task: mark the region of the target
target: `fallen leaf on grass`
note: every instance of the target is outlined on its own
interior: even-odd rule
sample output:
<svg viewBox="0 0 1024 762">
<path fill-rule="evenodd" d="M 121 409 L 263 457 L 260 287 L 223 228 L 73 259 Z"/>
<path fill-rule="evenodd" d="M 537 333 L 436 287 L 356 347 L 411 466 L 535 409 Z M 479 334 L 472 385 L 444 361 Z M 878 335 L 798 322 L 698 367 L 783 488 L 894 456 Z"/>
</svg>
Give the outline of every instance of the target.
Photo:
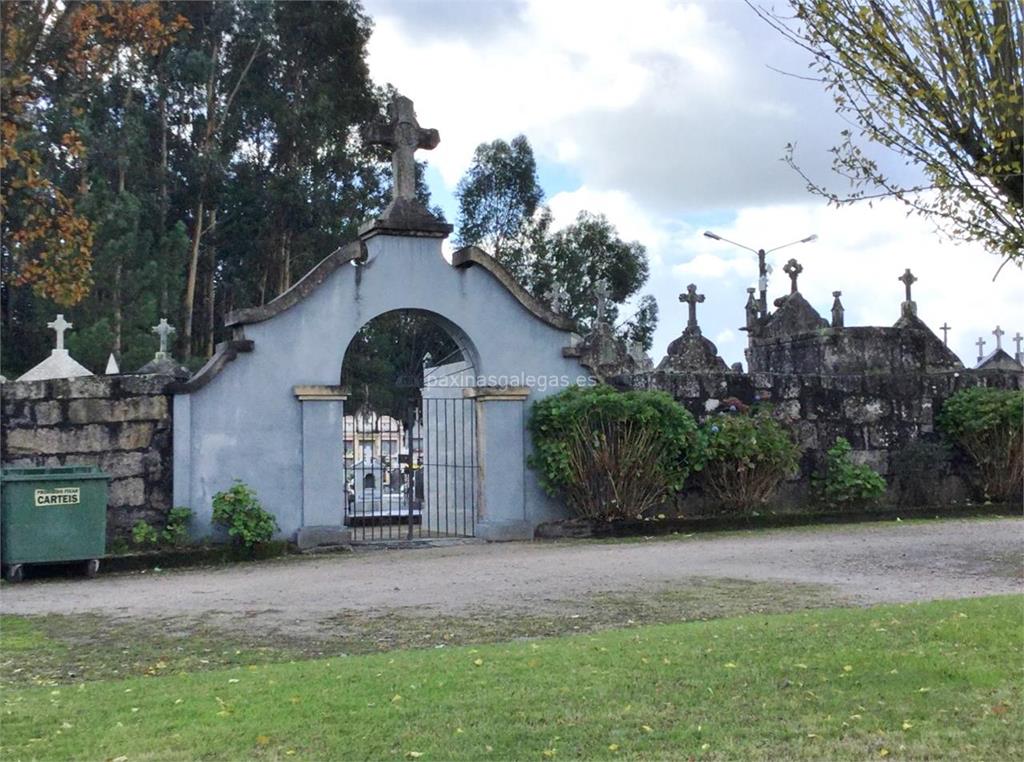
<svg viewBox="0 0 1024 762">
<path fill-rule="evenodd" d="M 408 751 L 405 756 L 410 759 L 416 759 L 422 756 L 422 753 L 417 751 Z"/>
<path fill-rule="evenodd" d="M 269 736 L 263 735 L 259 735 L 255 738 L 257 745 L 261 746 L 265 746 L 269 744 L 270 740 Z"/>
</svg>

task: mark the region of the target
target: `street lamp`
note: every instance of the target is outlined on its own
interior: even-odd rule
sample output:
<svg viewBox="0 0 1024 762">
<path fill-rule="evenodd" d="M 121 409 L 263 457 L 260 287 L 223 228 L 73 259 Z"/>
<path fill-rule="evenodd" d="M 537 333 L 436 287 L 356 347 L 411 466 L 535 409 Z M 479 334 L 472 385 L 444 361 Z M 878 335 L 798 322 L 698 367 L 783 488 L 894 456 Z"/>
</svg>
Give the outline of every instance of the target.
<svg viewBox="0 0 1024 762">
<path fill-rule="evenodd" d="M 713 240 L 725 242 L 754 253 L 758 256 L 759 274 L 760 310 L 762 319 L 767 317 L 767 278 L 768 274 L 765 255 L 793 245 L 812 242 L 818 239 L 817 233 L 807 237 L 766 250 L 753 248 L 725 238 L 711 231 L 705 231 L 703 235 Z"/>
</svg>

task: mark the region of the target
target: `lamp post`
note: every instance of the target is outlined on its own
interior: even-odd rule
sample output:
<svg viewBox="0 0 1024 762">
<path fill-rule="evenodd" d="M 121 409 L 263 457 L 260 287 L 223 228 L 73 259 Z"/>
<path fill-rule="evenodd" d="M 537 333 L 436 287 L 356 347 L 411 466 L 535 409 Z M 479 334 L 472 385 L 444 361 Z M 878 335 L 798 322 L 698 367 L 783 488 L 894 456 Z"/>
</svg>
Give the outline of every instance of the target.
<svg viewBox="0 0 1024 762">
<path fill-rule="evenodd" d="M 812 242 L 818 239 L 817 233 L 804 238 L 766 250 L 762 248 L 756 250 L 751 247 L 730 240 L 710 231 L 705 231 L 703 235 L 711 239 L 728 243 L 756 254 L 758 258 L 759 274 L 760 310 L 760 317 L 763 319 L 767 317 L 767 279 L 768 273 L 765 255 L 793 245 Z"/>
</svg>

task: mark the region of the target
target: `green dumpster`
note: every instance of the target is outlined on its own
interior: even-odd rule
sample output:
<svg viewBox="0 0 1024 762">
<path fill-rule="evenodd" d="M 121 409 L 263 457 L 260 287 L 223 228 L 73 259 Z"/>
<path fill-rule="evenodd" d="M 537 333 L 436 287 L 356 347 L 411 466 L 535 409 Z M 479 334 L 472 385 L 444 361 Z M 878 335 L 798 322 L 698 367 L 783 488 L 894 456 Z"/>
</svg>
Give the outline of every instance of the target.
<svg viewBox="0 0 1024 762">
<path fill-rule="evenodd" d="M 94 466 L 68 466 L 64 467 L 14 468 L 0 471 L 0 488 L 3 494 L 0 509 L 0 561 L 3 565 L 6 578 L 11 581 L 21 581 L 24 564 L 84 561 L 86 574 L 93 577 L 99 569 L 99 558 L 105 555 L 107 499 L 109 477 Z"/>
</svg>

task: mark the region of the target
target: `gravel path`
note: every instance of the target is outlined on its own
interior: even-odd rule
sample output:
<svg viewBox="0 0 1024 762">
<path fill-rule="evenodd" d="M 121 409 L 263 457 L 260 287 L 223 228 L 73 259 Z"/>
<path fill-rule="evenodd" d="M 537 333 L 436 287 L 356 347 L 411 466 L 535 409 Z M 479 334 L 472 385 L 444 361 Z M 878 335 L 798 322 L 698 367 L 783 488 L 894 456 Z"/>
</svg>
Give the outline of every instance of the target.
<svg viewBox="0 0 1024 762">
<path fill-rule="evenodd" d="M 0 605 L 4 613 L 31 614 L 92 612 L 114 617 L 231 619 L 238 625 L 251 618 L 276 628 L 302 630 L 341 612 L 385 613 L 402 609 L 467 617 L 482 609 L 551 614 L 569 602 L 595 595 L 666 591 L 714 578 L 826 585 L 842 600 L 856 603 L 897 602 L 1021 592 L 1024 575 L 1024 519 L 1001 519 L 877 524 L 615 543 L 591 542 L 472 544 L 426 549 L 363 552 L 210 569 L 102 576 L 94 580 L 54 580 L 3 586 Z"/>
</svg>

